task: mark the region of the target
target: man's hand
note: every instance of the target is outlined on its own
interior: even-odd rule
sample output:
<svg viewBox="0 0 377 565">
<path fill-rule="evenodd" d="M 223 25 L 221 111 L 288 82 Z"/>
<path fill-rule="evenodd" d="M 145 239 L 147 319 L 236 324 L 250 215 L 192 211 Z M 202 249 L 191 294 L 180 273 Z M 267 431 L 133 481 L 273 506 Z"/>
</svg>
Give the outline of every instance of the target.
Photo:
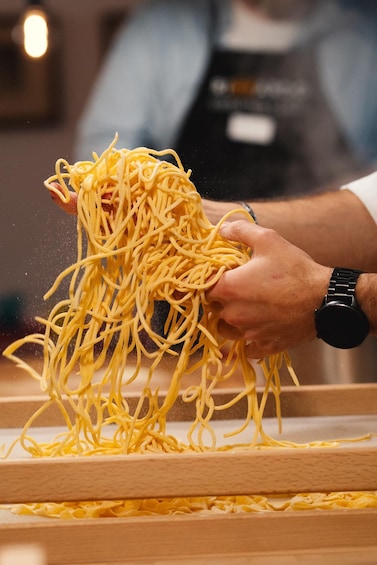
<svg viewBox="0 0 377 565">
<path fill-rule="evenodd" d="M 50 190 L 51 197 L 55 204 L 56 204 L 67 213 L 71 215 L 77 215 L 77 194 L 71 190 L 69 193 L 69 199 L 67 199 L 61 187 L 58 183 L 55 182 L 50 185 L 56 190 Z"/>
<path fill-rule="evenodd" d="M 252 249 L 252 258 L 244 265 L 224 273 L 220 280 L 208 291 L 207 296 L 213 308 L 220 315 L 219 332 L 225 337 L 232 339 L 244 339 L 249 342 L 247 349 L 248 356 L 252 358 L 261 358 L 311 340 L 315 337 L 314 310 L 320 306 L 327 289 L 332 270 L 317 263 L 303 251 L 286 241 L 274 231 L 242 220 L 228 223 L 220 233 L 227 239 L 245 244 Z"/>
</svg>

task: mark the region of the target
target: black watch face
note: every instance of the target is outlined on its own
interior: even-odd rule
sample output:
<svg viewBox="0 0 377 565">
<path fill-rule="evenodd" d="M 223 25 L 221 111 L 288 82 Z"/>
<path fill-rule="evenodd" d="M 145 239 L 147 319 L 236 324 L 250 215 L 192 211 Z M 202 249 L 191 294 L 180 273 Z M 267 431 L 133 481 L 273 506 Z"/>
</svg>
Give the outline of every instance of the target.
<svg viewBox="0 0 377 565">
<path fill-rule="evenodd" d="M 363 311 L 343 303 L 334 301 L 326 304 L 319 309 L 316 315 L 316 325 L 317 335 L 327 343 L 335 347 L 345 349 L 356 347 L 361 344 L 369 333 L 369 325 L 368 320 Z"/>
</svg>

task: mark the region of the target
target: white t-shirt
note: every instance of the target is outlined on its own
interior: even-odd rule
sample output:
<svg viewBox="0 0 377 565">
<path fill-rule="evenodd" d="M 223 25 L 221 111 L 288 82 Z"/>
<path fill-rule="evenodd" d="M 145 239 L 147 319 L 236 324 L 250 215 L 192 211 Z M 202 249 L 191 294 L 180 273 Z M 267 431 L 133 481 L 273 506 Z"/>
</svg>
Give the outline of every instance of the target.
<svg viewBox="0 0 377 565">
<path fill-rule="evenodd" d="M 341 187 L 343 189 L 348 189 L 352 191 L 363 203 L 377 224 L 377 171 L 371 174 L 356 180 Z"/>
</svg>

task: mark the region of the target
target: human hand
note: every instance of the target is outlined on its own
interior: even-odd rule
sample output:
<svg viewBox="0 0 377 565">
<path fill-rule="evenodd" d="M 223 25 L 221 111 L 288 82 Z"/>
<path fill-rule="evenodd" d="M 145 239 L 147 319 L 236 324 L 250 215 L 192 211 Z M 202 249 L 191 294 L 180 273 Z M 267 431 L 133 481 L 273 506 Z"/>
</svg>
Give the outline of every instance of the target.
<svg viewBox="0 0 377 565">
<path fill-rule="evenodd" d="M 51 186 L 55 190 L 49 190 L 52 200 L 56 204 L 67 213 L 71 215 L 77 215 L 77 194 L 73 191 L 69 191 L 69 199 L 67 199 L 63 190 L 61 186 L 56 182 L 52 182 Z"/>
<path fill-rule="evenodd" d="M 202 198 L 202 204 L 204 212 L 212 225 L 216 225 L 225 215 L 233 210 L 235 211 L 234 217 L 233 215 L 228 219 L 231 221 L 242 218 L 242 215 L 237 215 L 236 211 L 242 208 L 240 204 L 236 202 L 230 202 L 214 201 Z"/>
<path fill-rule="evenodd" d="M 207 293 L 207 299 L 220 317 L 218 328 L 220 334 L 230 339 L 244 339 L 249 342 L 246 351 L 249 358 L 261 358 L 287 349 L 315 338 L 314 312 L 321 304 L 323 298 L 326 293 L 332 269 L 319 264 L 303 251 L 285 240 L 274 231 L 245 221 L 240 220 L 225 225 L 220 232 L 222 236 L 233 241 L 245 244 L 252 249 L 252 257 L 246 264 L 224 273 L 220 279 Z"/>
</svg>

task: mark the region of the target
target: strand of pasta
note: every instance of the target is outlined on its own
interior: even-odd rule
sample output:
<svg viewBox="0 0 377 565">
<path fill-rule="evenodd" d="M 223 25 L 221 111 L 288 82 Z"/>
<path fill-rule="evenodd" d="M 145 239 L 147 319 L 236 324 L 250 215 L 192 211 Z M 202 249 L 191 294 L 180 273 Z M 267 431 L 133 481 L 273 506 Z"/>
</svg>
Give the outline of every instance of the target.
<svg viewBox="0 0 377 565">
<path fill-rule="evenodd" d="M 164 441 L 167 414 L 179 394 L 183 374 L 192 372 L 191 365 L 201 364 L 200 384 L 191 386 L 185 401 L 196 403 L 197 416 L 188 433 L 188 445 L 168 442 L 168 450 L 199 449 L 216 449 L 216 439 L 210 423 L 214 411 L 225 409 L 237 402 L 239 398 L 223 406 L 215 406 L 211 395 L 219 383 L 231 378 L 241 366 L 248 403 L 248 412 L 243 429 L 254 419 L 257 437 L 262 429 L 262 410 L 258 409 L 255 387 L 256 375 L 253 367 L 247 362 L 244 342 L 233 344 L 225 361 L 222 352 L 224 342 L 216 333 L 217 319 L 205 303 L 205 292 L 225 271 L 249 260 L 249 250 L 224 240 L 218 235 L 219 226 L 212 226 L 203 213 L 199 195 L 175 152 L 169 150 L 158 152 L 143 148 L 132 150 L 115 150 L 115 140 L 101 156 L 94 155 L 94 160 L 71 165 L 63 159 L 57 160 L 55 173 L 45 183 L 49 190 L 57 191 L 54 182 L 60 183 L 64 201 L 68 201 L 70 188 L 78 193 L 78 261 L 60 274 L 44 298 L 49 298 L 65 278 L 70 276 L 69 298 L 55 305 L 47 319 L 37 319 L 45 325 L 45 334 L 34 338 L 43 349 L 44 365 L 40 379 L 41 387 L 52 398 L 61 399 L 67 396 L 75 417 L 59 444 L 53 443 L 53 454 L 101 452 L 132 452 L 152 449 L 158 435 Z M 130 355 L 136 353 L 136 367 L 128 383 L 137 379 L 143 359 L 150 359 L 151 367 L 136 410 L 132 415 L 124 398 L 126 385 L 123 376 Z M 176 359 L 166 397 L 160 406 L 152 386 L 154 371 L 165 356 Z M 155 301 L 166 301 L 171 306 L 162 335 L 152 327 Z M 27 342 L 26 338 L 9 346 L 5 354 L 27 369 L 27 365 L 14 354 Z M 116 426 L 113 446 L 102 432 L 110 423 Z M 40 454 L 50 455 L 49 445 L 40 447 Z M 175 159 L 177 166 L 160 159 L 166 156 Z M 144 342 L 143 335 L 153 344 L 151 352 Z M 72 375 L 76 370 L 79 374 L 78 385 Z M 97 375 L 100 369 L 105 369 L 100 380 Z M 209 444 L 205 445 L 204 436 L 211 438 Z"/>
</svg>

